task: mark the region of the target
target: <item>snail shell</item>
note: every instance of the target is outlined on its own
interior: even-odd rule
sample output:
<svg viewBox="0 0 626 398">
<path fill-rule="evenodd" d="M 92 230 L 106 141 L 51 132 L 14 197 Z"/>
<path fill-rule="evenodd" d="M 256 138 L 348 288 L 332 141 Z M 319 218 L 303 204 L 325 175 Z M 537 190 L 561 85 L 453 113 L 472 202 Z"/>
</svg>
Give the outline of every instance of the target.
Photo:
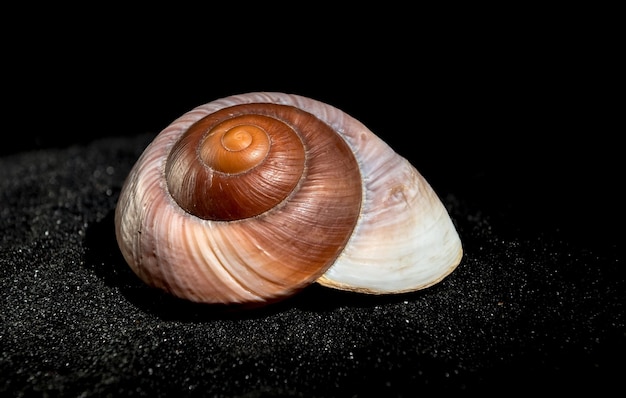
<svg viewBox="0 0 626 398">
<path fill-rule="evenodd" d="M 428 183 L 413 166 L 357 120 L 333 106 L 302 96 L 273 92 L 258 92 L 226 97 L 197 107 L 175 120 L 150 143 L 131 170 L 121 191 L 115 214 L 116 238 L 126 262 L 145 283 L 182 298 L 197 302 L 263 304 L 283 299 L 316 282 L 332 288 L 376 294 L 403 293 L 428 287 L 440 281 L 455 269 L 462 257 L 461 241 L 445 207 Z"/>
</svg>

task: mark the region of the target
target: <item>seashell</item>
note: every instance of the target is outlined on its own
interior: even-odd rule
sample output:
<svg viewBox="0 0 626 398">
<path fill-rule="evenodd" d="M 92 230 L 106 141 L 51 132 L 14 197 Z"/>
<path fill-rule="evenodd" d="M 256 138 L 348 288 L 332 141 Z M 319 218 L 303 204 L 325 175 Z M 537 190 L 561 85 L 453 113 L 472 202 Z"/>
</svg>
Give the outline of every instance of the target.
<svg viewBox="0 0 626 398">
<path fill-rule="evenodd" d="M 429 184 L 412 165 L 361 123 L 337 108 L 307 97 L 276 92 L 255 92 L 225 97 L 197 107 L 172 122 L 147 147 L 131 170 L 121 191 L 115 213 L 116 238 L 125 260 L 140 279 L 149 285 L 194 302 L 261 305 L 285 299 L 314 282 L 332 288 L 371 294 L 398 294 L 423 289 L 439 282 L 457 267 L 462 257 L 462 243 L 448 212 Z"/>
</svg>

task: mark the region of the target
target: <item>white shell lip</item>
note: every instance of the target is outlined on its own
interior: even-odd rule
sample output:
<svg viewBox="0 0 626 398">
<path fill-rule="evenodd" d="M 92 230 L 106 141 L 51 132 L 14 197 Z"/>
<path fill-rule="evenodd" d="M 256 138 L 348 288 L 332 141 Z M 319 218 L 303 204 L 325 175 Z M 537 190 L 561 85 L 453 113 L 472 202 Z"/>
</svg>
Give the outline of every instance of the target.
<svg viewBox="0 0 626 398">
<path fill-rule="evenodd" d="M 347 245 L 334 263 L 316 282 L 329 287 L 373 294 L 400 293 L 421 289 L 437 283 L 454 270 L 462 258 L 461 241 L 444 206 L 430 186 L 414 167 L 356 119 L 335 107 L 303 96 L 274 92 L 255 92 L 222 98 L 197 107 L 178 118 L 156 138 L 143 154 L 143 173 L 132 170 L 127 183 L 142 196 L 121 198 L 118 207 L 128 209 L 127 214 L 119 221 L 118 240 L 124 243 L 122 251 L 129 264 L 138 263 L 161 271 L 152 275 L 143 274 L 144 267 L 134 268 L 141 278 L 178 295 L 198 301 L 260 302 L 268 299 L 254 292 L 269 282 L 262 278 L 256 282 L 254 273 L 246 270 L 250 261 L 273 261 L 262 254 L 253 257 L 254 243 L 223 247 L 220 242 L 232 241 L 234 236 L 239 236 L 238 242 L 247 242 L 245 229 L 223 229 L 223 224 L 204 221 L 180 220 L 175 216 L 183 211 L 176 208 L 171 198 L 160 195 L 164 188 L 161 181 L 166 153 L 177 139 L 179 132 L 211 112 L 236 104 L 255 103 L 271 103 L 295 106 L 311 113 L 332 127 L 348 143 L 358 161 L 362 175 L 363 201 L 359 220 Z M 136 225 L 146 222 L 138 233 L 168 235 L 170 250 L 137 239 Z M 175 208 L 169 215 L 170 220 L 162 219 L 157 222 L 154 213 L 159 206 Z M 164 264 L 182 264 L 188 262 L 199 264 L 180 274 Z M 186 257 L 187 248 L 200 247 L 200 241 L 211 241 L 212 247 L 197 251 L 193 258 Z M 219 297 L 193 296 L 205 288 L 209 284 Z M 161 226 L 172 221 L 169 227 Z M 156 235 L 152 241 L 162 238 Z"/>
<path fill-rule="evenodd" d="M 394 178 L 365 181 L 366 198 L 362 215 L 348 244 L 333 266 L 317 281 L 323 285 L 340 289 L 376 294 L 404 293 L 423 289 L 438 283 L 453 271 L 460 263 L 463 253 L 461 242 L 455 227 L 444 206 L 425 179 L 407 162 L 400 160 L 403 165 L 393 171 Z M 381 165 L 380 170 L 387 168 Z"/>
</svg>

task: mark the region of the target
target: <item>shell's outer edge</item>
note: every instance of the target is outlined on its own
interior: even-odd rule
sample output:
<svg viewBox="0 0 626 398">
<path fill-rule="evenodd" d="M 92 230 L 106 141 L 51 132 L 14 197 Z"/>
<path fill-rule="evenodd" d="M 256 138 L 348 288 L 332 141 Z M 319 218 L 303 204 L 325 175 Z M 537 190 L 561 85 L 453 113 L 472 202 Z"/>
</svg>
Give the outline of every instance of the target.
<svg viewBox="0 0 626 398">
<path fill-rule="evenodd" d="M 219 109 L 243 103 L 262 102 L 290 105 L 309 111 L 322 103 L 301 97 L 278 93 L 252 93 L 223 98 L 197 107 L 178 118 L 162 131 L 144 151 L 129 174 L 120 194 L 115 215 L 116 235 L 122 254 L 135 273 L 145 282 L 180 297 L 194 301 L 213 303 L 248 303 L 273 301 L 290 295 L 318 279 L 331 263 L 314 275 L 299 275 L 298 261 L 291 258 L 280 258 L 279 253 L 290 253 L 290 244 L 278 239 L 277 249 L 272 252 L 265 251 L 268 236 L 286 235 L 277 224 L 259 222 L 251 233 L 243 223 L 216 222 L 190 217 L 177 205 L 168 193 L 164 178 L 167 155 L 173 146 L 188 127 L 203 117 Z M 271 270 L 282 265 L 300 281 L 293 286 L 276 281 Z M 261 274 L 245 264 L 267 264 Z"/>
<path fill-rule="evenodd" d="M 318 281 L 322 285 L 339 289 L 375 294 L 402 293 L 418 290 L 434 285 L 452 272 L 460 263 L 463 252 L 461 240 L 445 207 L 430 185 L 414 167 L 359 121 L 341 111 L 341 122 L 337 123 L 338 131 L 350 145 L 359 163 L 363 177 L 364 200 L 359 221 L 351 238 L 337 261 Z"/>
</svg>

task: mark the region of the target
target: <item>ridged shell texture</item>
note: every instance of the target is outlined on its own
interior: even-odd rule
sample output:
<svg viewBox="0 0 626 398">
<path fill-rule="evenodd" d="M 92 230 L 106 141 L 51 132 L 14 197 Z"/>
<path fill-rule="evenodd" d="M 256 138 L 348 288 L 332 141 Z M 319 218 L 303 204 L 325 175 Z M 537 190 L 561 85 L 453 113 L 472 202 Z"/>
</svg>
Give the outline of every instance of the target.
<svg viewBox="0 0 626 398">
<path fill-rule="evenodd" d="M 132 169 L 121 191 L 115 214 L 116 236 L 122 254 L 135 273 L 146 283 L 182 298 L 197 302 L 265 304 L 289 297 L 314 282 L 333 288 L 376 294 L 402 293 L 424 288 L 438 282 L 455 269 L 462 259 L 461 241 L 445 208 L 428 183 L 413 166 L 357 120 L 333 106 L 303 96 L 273 92 L 256 92 L 223 98 L 197 107 L 175 120 L 150 143 Z"/>
</svg>

